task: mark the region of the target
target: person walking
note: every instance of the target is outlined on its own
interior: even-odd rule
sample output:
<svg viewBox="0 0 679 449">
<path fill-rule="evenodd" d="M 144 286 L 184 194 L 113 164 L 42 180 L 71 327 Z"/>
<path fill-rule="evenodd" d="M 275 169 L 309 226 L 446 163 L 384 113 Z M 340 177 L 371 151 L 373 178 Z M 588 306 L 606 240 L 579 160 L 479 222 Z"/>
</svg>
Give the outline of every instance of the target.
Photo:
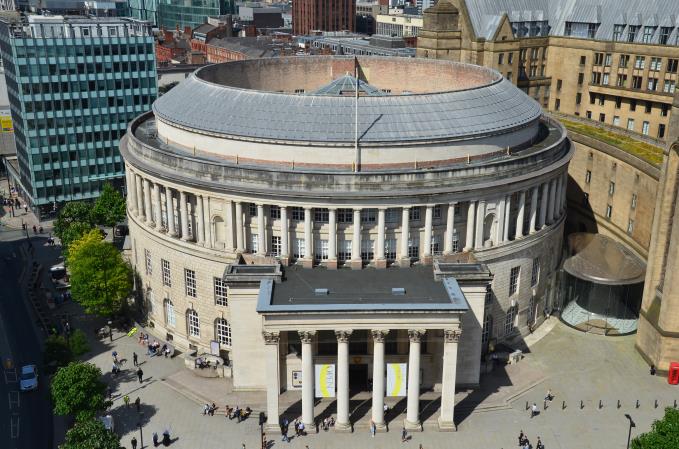
<svg viewBox="0 0 679 449">
<path fill-rule="evenodd" d="M 137 397 L 135 400 L 136 411 L 139 413 L 140 411 L 141 402 L 140 397 Z"/>
<path fill-rule="evenodd" d="M 140 384 L 141 382 L 142 384 L 143 376 L 143 372 L 141 368 L 139 368 L 136 373 Z"/>
<path fill-rule="evenodd" d="M 371 419 L 370 425 L 370 429 L 371 437 L 373 437 L 374 439 L 376 432 L 376 426 L 374 421 L 372 420 Z"/>
<path fill-rule="evenodd" d="M 544 445 L 541 441 L 540 437 L 538 436 L 537 438 L 536 449 L 545 449 Z"/>
<path fill-rule="evenodd" d="M 520 447 L 523 443 L 525 436 L 525 435 L 522 429 L 518 437 L 518 444 Z"/>
<path fill-rule="evenodd" d="M 152 435 L 153 443 L 154 447 L 157 447 L 159 443 L 158 442 L 158 436 L 157 432 L 153 432 L 153 437 Z"/>
<path fill-rule="evenodd" d="M 137 442 L 136 437 L 132 437 L 131 441 L 132 449 L 136 449 L 137 447 Z"/>
<path fill-rule="evenodd" d="M 129 408 L 130 399 L 128 395 L 125 395 L 123 399 L 125 404 L 126 408 Z"/>
<path fill-rule="evenodd" d="M 134 366 L 138 366 L 138 356 L 135 351 L 134 353 L 133 351 L 133 362 Z"/>
<path fill-rule="evenodd" d="M 206 402 L 203 407 L 203 415 L 206 416 L 208 415 L 209 410 L 209 406 Z"/>
<path fill-rule="evenodd" d="M 539 412 L 538 413 L 538 408 L 536 404 L 537 403 L 533 403 L 532 407 L 531 405 L 531 411 L 530 416 L 531 420 L 534 416 L 537 416 Z"/>
<path fill-rule="evenodd" d="M 407 441 L 407 432 L 405 428 L 405 427 L 402 428 L 401 439 L 402 443 Z"/>
</svg>

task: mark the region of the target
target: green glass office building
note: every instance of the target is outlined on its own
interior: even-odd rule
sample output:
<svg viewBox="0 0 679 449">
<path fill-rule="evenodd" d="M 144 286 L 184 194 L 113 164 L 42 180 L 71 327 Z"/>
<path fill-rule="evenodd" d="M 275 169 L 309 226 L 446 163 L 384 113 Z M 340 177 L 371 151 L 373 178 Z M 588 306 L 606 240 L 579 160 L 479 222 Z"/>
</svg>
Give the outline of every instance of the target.
<svg viewBox="0 0 679 449">
<path fill-rule="evenodd" d="M 205 23 L 208 17 L 235 13 L 234 0 L 158 0 L 158 25 L 168 30 L 173 30 L 178 28 L 182 30 L 186 27 L 193 29 Z"/>
<path fill-rule="evenodd" d="M 128 4 L 130 16 L 137 19 L 148 21 L 154 27 L 158 25 L 158 0 L 128 0 Z"/>
<path fill-rule="evenodd" d="M 49 216 L 63 202 L 97 197 L 104 183 L 109 182 L 122 189 L 124 185 L 124 165 L 118 151 L 119 139 L 124 135 L 128 123 L 135 117 L 149 110 L 157 95 L 154 41 L 150 23 L 128 18 L 95 18 L 51 16 L 30 16 L 19 21 L 0 23 L 0 49 L 4 65 L 12 118 L 14 123 L 20 179 L 15 180 L 23 196 L 41 217 Z"/>
</svg>

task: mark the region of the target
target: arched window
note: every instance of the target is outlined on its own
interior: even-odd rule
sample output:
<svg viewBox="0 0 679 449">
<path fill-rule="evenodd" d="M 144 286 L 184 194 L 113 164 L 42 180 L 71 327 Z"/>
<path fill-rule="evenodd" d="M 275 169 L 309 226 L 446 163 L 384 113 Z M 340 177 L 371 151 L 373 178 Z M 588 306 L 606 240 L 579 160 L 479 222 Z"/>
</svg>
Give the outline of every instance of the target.
<svg viewBox="0 0 679 449">
<path fill-rule="evenodd" d="M 224 224 L 224 220 L 219 216 L 215 216 L 213 219 L 213 227 L 212 227 L 215 243 L 224 243 L 226 240 L 226 229 Z"/>
<path fill-rule="evenodd" d="M 186 314 L 187 323 L 188 331 L 189 336 L 196 337 L 200 337 L 200 327 L 198 315 L 196 311 L 192 309 L 189 309 Z"/>
<path fill-rule="evenodd" d="M 219 318 L 215 320 L 215 336 L 217 341 L 222 345 L 231 346 L 231 329 L 229 324 L 227 320 L 223 318 Z"/>
<path fill-rule="evenodd" d="M 173 304 L 169 298 L 166 298 L 164 301 L 165 317 L 165 321 L 167 325 L 171 326 L 175 326 L 176 322 L 175 314 L 174 311 Z"/>
</svg>

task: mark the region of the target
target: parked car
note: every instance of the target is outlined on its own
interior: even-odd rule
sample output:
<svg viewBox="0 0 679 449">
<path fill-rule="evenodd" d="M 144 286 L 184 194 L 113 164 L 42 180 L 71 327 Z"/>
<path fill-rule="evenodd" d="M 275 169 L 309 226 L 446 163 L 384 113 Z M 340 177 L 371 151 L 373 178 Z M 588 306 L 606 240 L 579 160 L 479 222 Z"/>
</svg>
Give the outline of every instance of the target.
<svg viewBox="0 0 679 449">
<path fill-rule="evenodd" d="M 38 385 L 38 378 L 37 369 L 36 365 L 26 365 L 21 368 L 20 383 L 20 391 L 29 391 L 37 389 Z"/>
</svg>

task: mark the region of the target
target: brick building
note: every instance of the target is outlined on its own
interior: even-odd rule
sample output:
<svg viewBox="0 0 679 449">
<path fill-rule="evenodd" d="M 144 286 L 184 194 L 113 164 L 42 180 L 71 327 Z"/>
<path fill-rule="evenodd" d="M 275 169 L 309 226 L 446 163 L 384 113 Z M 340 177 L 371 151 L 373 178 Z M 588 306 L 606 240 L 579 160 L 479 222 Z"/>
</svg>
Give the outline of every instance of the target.
<svg viewBox="0 0 679 449">
<path fill-rule="evenodd" d="M 307 35 L 311 30 L 330 31 L 355 31 L 356 13 L 356 0 L 298 0 L 293 3 L 292 15 L 293 21 L 293 33 L 299 35 Z"/>
</svg>

